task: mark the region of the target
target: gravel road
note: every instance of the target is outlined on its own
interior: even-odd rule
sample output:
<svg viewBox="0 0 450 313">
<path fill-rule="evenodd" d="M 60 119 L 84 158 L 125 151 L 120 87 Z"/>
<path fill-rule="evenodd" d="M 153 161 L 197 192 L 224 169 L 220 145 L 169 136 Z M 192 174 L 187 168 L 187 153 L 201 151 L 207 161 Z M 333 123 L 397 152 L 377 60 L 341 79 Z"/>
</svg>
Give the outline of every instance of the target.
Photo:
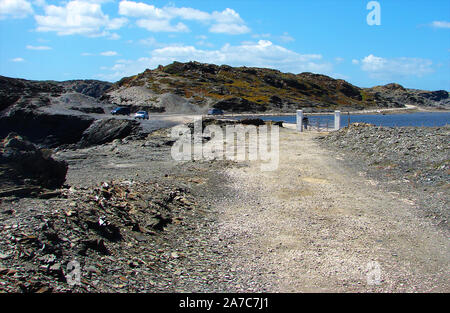
<svg viewBox="0 0 450 313">
<path fill-rule="evenodd" d="M 282 292 L 449 292 L 449 248 L 448 233 L 433 226 L 430 221 L 418 216 L 414 207 L 416 201 L 405 194 L 401 195 L 387 192 L 362 172 L 348 166 L 334 157 L 331 152 L 319 146 L 313 139 L 319 135 L 312 133 L 300 133 L 284 128 L 280 133 L 280 161 L 278 170 L 271 172 L 261 172 L 259 162 L 251 162 L 245 167 L 227 169 L 225 173 L 234 196 L 224 199 L 219 219 L 221 235 L 233 241 L 234 257 L 232 264 L 239 269 L 242 280 L 254 281 L 262 291 Z"/>
</svg>

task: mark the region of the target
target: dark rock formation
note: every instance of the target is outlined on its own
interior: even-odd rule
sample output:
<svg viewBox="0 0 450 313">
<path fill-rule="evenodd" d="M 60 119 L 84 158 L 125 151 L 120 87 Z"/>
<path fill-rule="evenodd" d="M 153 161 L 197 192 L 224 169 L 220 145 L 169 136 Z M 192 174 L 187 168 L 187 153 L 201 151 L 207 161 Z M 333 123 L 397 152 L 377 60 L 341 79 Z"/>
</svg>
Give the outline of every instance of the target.
<svg viewBox="0 0 450 313">
<path fill-rule="evenodd" d="M 425 92 L 421 92 L 420 91 L 419 96 L 429 99 L 433 101 L 439 101 L 449 99 L 449 94 L 447 91 L 443 90 L 439 90 L 437 91 Z"/>
<path fill-rule="evenodd" d="M 14 104 L 20 99 L 29 99 L 33 97 L 39 96 L 40 94 L 55 95 L 59 95 L 63 92 L 63 88 L 54 82 L 40 81 L 32 81 L 21 79 L 10 78 L 2 76 L 0 76 L 0 111 L 1 111 Z"/>
<path fill-rule="evenodd" d="M 392 83 L 382 86 L 378 86 L 366 89 L 365 90 L 370 97 L 371 93 L 378 104 L 379 102 L 381 106 L 388 106 L 392 104 L 397 104 L 398 107 L 406 104 L 427 107 L 433 107 L 446 109 L 450 108 L 450 99 L 449 94 L 446 90 L 428 91 L 412 89 L 407 89 L 398 84 Z"/>
<path fill-rule="evenodd" d="M 65 177 L 68 169 L 67 163 L 63 161 L 57 161 L 51 158 L 51 154 L 50 150 L 45 150 L 39 149 L 34 145 L 15 133 L 11 133 L 0 142 L 0 188 L 4 191 L 5 187 L 13 188 L 19 186 L 51 188 L 52 189 L 61 187 L 65 181 Z"/>
<path fill-rule="evenodd" d="M 78 111 L 85 113 L 91 113 L 100 114 L 104 114 L 105 112 L 103 108 L 101 107 L 70 107 L 70 109 Z"/>
<path fill-rule="evenodd" d="M 236 113 L 242 112 L 265 111 L 266 109 L 264 105 L 253 102 L 243 98 L 237 97 L 233 97 L 235 98 L 231 98 L 219 101 L 212 106 L 215 108 L 220 109 L 225 111 L 234 112 L 238 112 Z"/>
<path fill-rule="evenodd" d="M 71 90 L 97 99 L 101 98 L 104 93 L 112 86 L 112 83 L 102 81 L 92 80 L 72 80 L 66 81 L 59 83 L 67 90 Z"/>
<path fill-rule="evenodd" d="M 244 125 L 251 125 L 258 126 L 265 125 L 265 123 L 262 119 L 256 118 L 247 118 L 249 119 L 244 119 L 240 120 L 240 123 Z"/>
<path fill-rule="evenodd" d="M 4 137 L 10 132 L 15 132 L 25 137 L 29 140 L 39 145 L 52 148 L 64 144 L 72 144 L 78 142 L 81 138 L 83 133 L 93 122 L 94 118 L 88 116 L 80 115 L 49 114 L 30 109 L 19 109 L 11 112 L 6 116 L 0 118 L 0 137 Z"/>
<path fill-rule="evenodd" d="M 115 139 L 121 139 L 139 131 L 140 130 L 140 126 L 139 122 L 133 120 L 121 119 L 103 119 L 101 120 L 97 120 L 88 128 L 83 132 L 82 137 L 79 143 L 79 147 L 85 147 L 107 143 L 112 141 Z"/>
</svg>

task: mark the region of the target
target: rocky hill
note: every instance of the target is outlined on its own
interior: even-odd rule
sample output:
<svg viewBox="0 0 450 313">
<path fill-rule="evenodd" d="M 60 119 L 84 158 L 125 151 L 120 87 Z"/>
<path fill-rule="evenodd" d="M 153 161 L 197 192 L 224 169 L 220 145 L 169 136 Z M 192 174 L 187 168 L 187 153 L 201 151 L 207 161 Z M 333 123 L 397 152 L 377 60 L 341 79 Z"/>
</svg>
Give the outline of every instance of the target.
<svg viewBox="0 0 450 313">
<path fill-rule="evenodd" d="M 160 66 L 154 70 L 147 70 L 140 74 L 122 79 L 116 83 L 103 95 L 101 99 L 123 105 L 145 106 L 150 110 L 172 112 L 204 112 L 209 106 L 232 112 L 292 112 L 299 108 L 314 111 L 332 110 L 336 108 L 348 110 L 371 108 L 402 107 L 406 104 L 445 108 L 450 108 L 450 99 L 447 91 L 427 91 L 406 89 L 397 84 L 392 84 L 370 88 L 360 88 L 340 79 L 334 79 L 328 76 L 310 73 L 292 74 L 264 68 L 234 67 L 223 65 L 204 64 L 196 62 L 181 63 L 175 62 L 166 66 Z"/>
<path fill-rule="evenodd" d="M 388 108 L 403 107 L 408 104 L 418 106 L 450 109 L 450 98 L 446 90 L 430 91 L 407 89 L 397 84 L 391 84 L 369 88 L 360 88 L 340 79 L 334 79 L 324 75 L 309 73 L 293 74 L 265 68 L 233 67 L 225 65 L 204 64 L 196 62 L 181 63 L 176 62 L 129 77 L 126 77 L 114 84 L 95 80 L 74 80 L 62 82 L 48 81 L 31 81 L 0 76 L 0 111 L 6 111 L 13 106 L 33 108 L 52 107 L 57 111 L 70 114 L 80 111 L 86 113 L 102 113 L 118 105 L 131 106 L 132 112 L 143 109 L 153 112 L 184 113 L 205 113 L 208 108 L 214 107 L 229 112 L 293 112 L 300 107 L 310 111 L 333 110 L 337 108 L 344 110 L 355 110 L 369 108 Z"/>
<path fill-rule="evenodd" d="M 94 121 L 108 117 L 105 113 L 118 106 L 129 106 L 132 113 L 142 109 L 152 112 L 181 113 L 205 113 L 212 107 L 221 109 L 226 112 L 245 113 L 262 113 L 293 112 L 302 107 L 305 111 L 352 110 L 371 108 L 390 108 L 403 107 L 408 104 L 417 106 L 450 109 L 450 100 L 448 91 L 427 91 L 407 89 L 397 84 L 391 84 L 369 88 L 360 88 L 340 79 L 336 79 L 323 75 L 309 73 L 293 74 L 264 68 L 235 67 L 194 62 L 183 63 L 176 62 L 132 76 L 124 78 L 114 84 L 95 80 L 75 80 L 62 82 L 48 81 L 33 81 L 0 76 L 0 138 L 4 138 L 12 131 L 41 146 L 54 147 L 64 144 L 81 144 L 85 146 L 101 138 L 113 139 L 137 132 L 139 128 L 133 120 L 123 119 L 118 122 L 109 119 L 94 127 Z M 101 134 L 92 134 L 97 128 L 101 130 Z"/>
<path fill-rule="evenodd" d="M 407 89 L 398 84 L 393 83 L 382 86 L 378 86 L 366 89 L 367 92 L 373 94 L 374 97 L 389 102 L 414 105 L 424 107 L 432 107 L 448 109 L 450 108 L 450 99 L 449 94 L 446 90 L 428 91 L 413 89 Z"/>
</svg>

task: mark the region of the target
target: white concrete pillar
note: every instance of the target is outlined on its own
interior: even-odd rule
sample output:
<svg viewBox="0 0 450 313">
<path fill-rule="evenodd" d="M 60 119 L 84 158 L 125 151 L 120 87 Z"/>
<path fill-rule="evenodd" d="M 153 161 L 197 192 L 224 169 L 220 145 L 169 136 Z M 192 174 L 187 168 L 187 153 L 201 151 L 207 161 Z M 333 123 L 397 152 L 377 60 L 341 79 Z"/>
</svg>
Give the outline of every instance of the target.
<svg viewBox="0 0 450 313">
<path fill-rule="evenodd" d="M 335 111 L 334 118 L 334 128 L 335 130 L 339 130 L 341 127 L 341 112 L 339 111 Z"/>
<path fill-rule="evenodd" d="M 302 126 L 303 118 L 303 110 L 297 110 L 297 131 L 302 132 L 303 130 L 303 124 Z"/>
</svg>

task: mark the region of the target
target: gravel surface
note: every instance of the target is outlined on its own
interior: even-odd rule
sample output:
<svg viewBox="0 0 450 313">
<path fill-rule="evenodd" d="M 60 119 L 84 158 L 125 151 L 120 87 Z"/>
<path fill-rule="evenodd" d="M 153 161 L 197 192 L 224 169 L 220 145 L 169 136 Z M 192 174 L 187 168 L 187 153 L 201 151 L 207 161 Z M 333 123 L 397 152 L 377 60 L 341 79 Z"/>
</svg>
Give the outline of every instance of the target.
<svg viewBox="0 0 450 313">
<path fill-rule="evenodd" d="M 358 162 L 350 162 L 352 153 L 342 148 L 336 157 L 332 144 L 325 143 L 320 134 L 295 132 L 289 129 L 280 129 L 280 160 L 278 170 L 261 173 L 260 161 L 235 162 L 215 160 L 174 162 L 170 155 L 172 141 L 167 130 L 156 131 L 143 140 L 128 138 L 85 149 L 56 151 L 53 158 L 67 161 L 69 165 L 66 186 L 49 199 L 4 197 L 0 199 L 0 291 L 39 292 L 338 292 L 449 292 L 448 265 L 449 258 L 448 229 L 422 213 L 415 193 L 401 193 L 391 188 L 384 176 L 373 177 L 362 156 Z M 67 266 L 74 259 L 81 265 L 81 285 L 68 285 L 67 277 L 71 273 Z M 370 280 L 373 270 L 372 261 L 380 267 L 380 280 Z"/>
<path fill-rule="evenodd" d="M 449 292 L 449 273 L 448 268 L 449 254 L 448 231 L 435 225 L 432 219 L 422 217 L 418 212 L 418 203 L 413 193 L 400 194 L 385 188 L 384 183 L 369 176 L 359 167 L 334 156 L 333 150 L 322 147 L 317 143 L 318 133 L 299 133 L 285 129 L 280 134 L 280 161 L 278 170 L 270 172 L 261 172 L 258 162 L 248 163 L 248 167 L 238 168 L 234 167 L 224 170 L 235 195 L 224 200 L 220 217 L 220 232 L 234 240 L 235 266 L 241 268 L 241 277 L 247 277 L 248 284 L 257 278 L 258 290 L 280 292 Z M 373 281 L 375 263 L 380 270 L 380 281 Z"/>
<path fill-rule="evenodd" d="M 0 224 L 2 236 L 0 240 L 0 291 L 11 292 L 192 292 L 236 291 L 238 279 L 222 260 L 233 258 L 228 243 L 217 235 L 216 216 L 217 212 L 216 199 L 220 199 L 223 192 L 220 171 L 229 162 L 173 162 L 170 153 L 172 141 L 166 130 L 153 132 L 146 140 L 116 140 L 109 144 L 79 150 L 61 150 L 54 154 L 54 158 L 66 160 L 69 164 L 66 187 L 50 199 L 5 197 L 1 198 Z M 70 286 L 67 277 L 73 271 L 68 267 L 70 261 L 78 261 L 81 267 L 81 285 Z"/>
<path fill-rule="evenodd" d="M 449 210 L 449 190 L 450 184 L 449 180 L 450 168 L 450 127 L 401 127 L 395 128 L 370 126 L 366 124 L 355 124 L 351 127 L 343 129 L 328 136 L 319 137 L 319 141 L 323 147 L 330 149 L 343 161 L 349 166 L 357 167 L 362 171 L 367 172 L 368 176 L 377 181 L 383 182 L 389 192 L 406 195 L 416 199 L 417 213 L 432 220 L 435 224 L 448 230 Z"/>
</svg>

